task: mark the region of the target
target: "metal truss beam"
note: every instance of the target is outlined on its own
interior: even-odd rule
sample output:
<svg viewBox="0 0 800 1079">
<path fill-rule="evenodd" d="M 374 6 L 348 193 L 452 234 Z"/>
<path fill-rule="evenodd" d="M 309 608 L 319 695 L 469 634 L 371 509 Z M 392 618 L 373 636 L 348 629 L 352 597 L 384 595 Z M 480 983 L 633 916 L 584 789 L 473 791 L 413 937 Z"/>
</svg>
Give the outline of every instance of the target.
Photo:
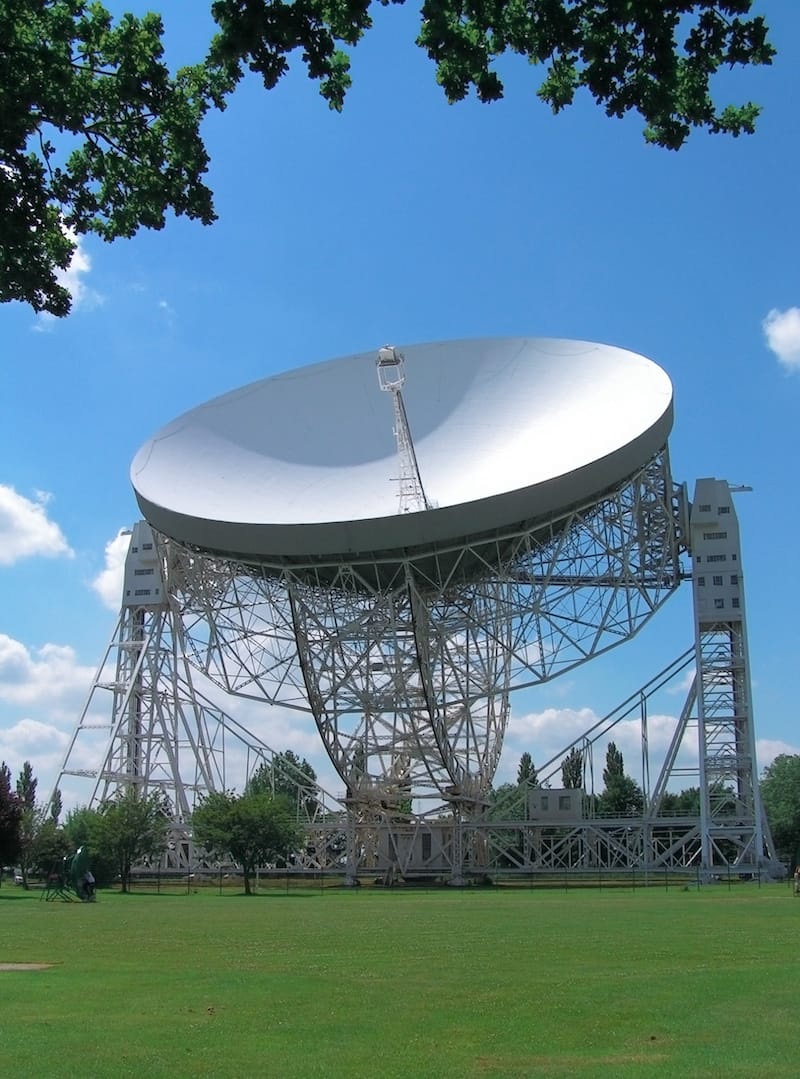
<svg viewBox="0 0 800 1079">
<path fill-rule="evenodd" d="M 242 565 L 210 559 L 167 542 L 172 597 L 181 610 L 190 653 L 198 668 L 226 691 L 312 712 L 330 758 L 349 791 L 395 798 L 397 782 L 411 796 L 479 807 L 491 786 L 507 721 L 509 692 L 559 675 L 631 637 L 679 585 L 683 518 L 680 490 L 672 484 L 666 448 L 623 485 L 591 504 L 572 508 L 557 522 L 509 530 L 501 536 L 464 541 L 456 558 L 449 549 L 439 563 L 436 553 L 397 559 L 320 566 L 316 563 Z"/>
</svg>

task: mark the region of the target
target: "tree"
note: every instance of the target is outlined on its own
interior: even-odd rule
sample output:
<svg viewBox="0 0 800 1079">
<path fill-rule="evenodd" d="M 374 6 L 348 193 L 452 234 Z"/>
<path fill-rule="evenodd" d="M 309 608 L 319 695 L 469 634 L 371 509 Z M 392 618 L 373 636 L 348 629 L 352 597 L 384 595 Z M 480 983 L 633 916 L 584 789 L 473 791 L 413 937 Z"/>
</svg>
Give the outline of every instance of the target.
<svg viewBox="0 0 800 1079">
<path fill-rule="evenodd" d="M 690 787 L 678 793 L 667 792 L 663 795 L 659 812 L 659 816 L 682 816 L 700 818 L 700 792 L 698 787 Z"/>
<path fill-rule="evenodd" d="M 606 788 L 616 780 L 624 777 L 624 762 L 622 753 L 616 746 L 615 742 L 611 741 L 607 747 L 606 760 L 606 764 L 603 773 L 603 781 Z"/>
<path fill-rule="evenodd" d="M 74 850 L 64 829 L 59 827 L 56 821 L 50 816 L 42 816 L 36 831 L 31 848 L 29 859 L 30 868 L 34 872 L 45 878 L 62 864 L 63 858 Z M 99 880 L 96 871 L 94 876 Z"/>
<path fill-rule="evenodd" d="M 466 6 L 458 0 L 423 0 L 418 44 L 435 63 L 437 80 L 451 103 L 464 99 L 473 88 L 481 102 L 491 102 L 503 97 L 504 86 L 494 67 L 496 58 L 510 52 L 526 58 L 531 65 L 548 65 L 537 95 L 557 113 L 572 102 L 578 89 L 585 88 L 609 116 L 619 117 L 636 110 L 645 120 L 647 140 L 672 149 L 682 146 L 694 126 L 734 135 L 752 131 L 760 109 L 751 103 L 716 109 L 710 94 L 710 77 L 722 67 L 769 64 L 774 54 L 763 17 L 747 18 L 753 0 L 660 0 L 656 3 L 611 3 L 607 0 L 529 0 L 524 5 L 477 0 Z M 355 45 L 372 24 L 369 0 L 338 0 L 322 9 L 312 2 L 287 4 L 278 9 L 262 0 L 215 0 L 211 10 L 220 30 L 213 40 L 206 64 L 236 82 L 242 77 L 244 64 L 262 76 L 265 87 L 272 88 L 288 69 L 287 55 L 300 48 L 310 77 L 320 80 L 320 91 L 331 107 L 340 110 L 351 82 L 349 58 L 338 45 Z"/>
<path fill-rule="evenodd" d="M 201 180 L 209 161 L 199 133 L 199 122 L 212 104 L 223 107 L 219 84 L 221 73 L 201 64 L 180 71 L 173 78 L 163 61 L 162 22 L 158 15 L 123 15 L 116 25 L 101 4 L 75 0 L 6 0 L 0 7 L 0 232 L 0 300 L 24 300 L 36 310 L 64 316 L 70 309 L 70 294 L 56 279 L 56 271 L 68 267 L 78 234 L 94 233 L 106 240 L 134 235 L 140 227 L 163 228 L 167 209 L 209 223 L 215 219 L 211 193 Z"/>
<path fill-rule="evenodd" d="M 19 857 L 21 846 L 21 823 L 23 811 L 23 806 L 17 794 L 11 788 L 11 773 L 4 760 L 0 765 L 0 879 L 3 866 L 15 863 Z"/>
<path fill-rule="evenodd" d="M 583 786 L 583 752 L 574 746 L 564 759 L 561 766 L 562 776 L 562 783 L 564 788 L 578 789 Z"/>
<path fill-rule="evenodd" d="M 624 774 L 613 778 L 599 797 L 597 801 L 597 810 L 602 816 L 625 817 L 641 816 L 644 808 L 644 797 L 641 789 L 632 777 Z"/>
<path fill-rule="evenodd" d="M 194 812 L 192 822 L 195 842 L 217 857 L 229 855 L 242 869 L 246 896 L 252 894 L 251 879 L 259 866 L 285 859 L 300 845 L 301 837 L 292 815 L 292 807 L 286 798 L 261 791 L 238 796 L 232 792 L 215 792 L 208 794 Z"/>
<path fill-rule="evenodd" d="M 800 863 L 800 755 L 781 754 L 764 770 L 760 786 L 761 795 L 779 858 L 793 867 Z"/>
<path fill-rule="evenodd" d="M 69 264 L 77 236 L 92 232 L 107 240 L 134 235 L 140 227 L 162 228 L 167 210 L 209 223 L 215 219 L 211 192 L 203 182 L 209 159 L 198 129 L 209 108 L 222 108 L 247 68 L 259 74 L 268 90 L 288 71 L 290 55 L 297 51 L 330 107 L 340 110 L 351 82 L 349 57 L 340 46 L 355 46 L 372 24 L 372 0 L 290 0 L 281 4 L 258 0 L 214 0 L 210 9 L 218 27 L 205 57 L 171 75 L 163 60 L 162 21 L 158 15 L 122 15 L 116 24 L 101 4 L 82 0 L 4 0 L 0 12 L 0 301 L 18 299 L 59 316 L 69 312 L 70 296 L 55 276 Z M 753 0 L 663 0 L 635 3 L 604 0 L 528 0 L 525 4 L 423 0 L 418 44 L 435 63 L 436 78 L 451 103 L 465 98 L 473 88 L 481 102 L 497 101 L 505 91 L 494 62 L 505 53 L 517 54 L 545 70 L 537 95 L 557 114 L 584 88 L 610 117 L 637 111 L 644 119 L 647 140 L 672 149 L 680 148 L 693 128 L 736 135 L 752 132 L 760 109 L 751 103 L 718 107 L 710 95 L 710 78 L 723 67 L 770 64 L 774 52 L 763 17 L 748 18 Z"/>
<path fill-rule="evenodd" d="M 644 801 L 642 790 L 632 777 L 625 774 L 623 754 L 612 740 L 607 747 L 606 762 L 603 773 L 605 789 L 597 800 L 597 810 L 601 815 L 619 817 L 628 816 L 639 816 L 643 813 Z"/>
<path fill-rule="evenodd" d="M 532 787 L 538 786 L 537 772 L 533 764 L 532 758 L 530 753 L 526 751 L 521 756 L 518 767 L 517 778 L 518 785 L 524 783 Z"/>
<path fill-rule="evenodd" d="M 42 821 L 42 816 L 39 810 L 35 808 L 23 808 L 21 816 L 19 836 L 20 840 L 18 863 L 22 876 L 22 885 L 25 890 L 29 890 L 29 872 L 33 867 L 35 843 Z"/>
<path fill-rule="evenodd" d="M 101 806 L 95 825 L 96 834 L 94 839 L 114 860 L 124 893 L 128 891 L 132 866 L 141 859 L 157 857 L 165 850 L 167 841 L 167 809 L 163 796 L 159 791 L 144 796 L 133 784 L 119 790 L 114 798 Z"/>
<path fill-rule="evenodd" d="M 270 764 L 263 763 L 253 774 L 246 787 L 246 793 L 268 793 L 274 796 L 283 796 L 294 806 L 302 807 L 309 817 L 313 817 L 318 802 L 314 793 L 317 776 L 312 766 L 305 758 L 301 759 L 291 749 L 275 755 Z"/>
<path fill-rule="evenodd" d="M 29 889 L 28 876 L 32 861 L 35 841 L 41 822 L 42 816 L 36 808 L 36 790 L 38 782 L 33 773 L 32 765 L 29 761 L 25 761 L 16 782 L 16 792 L 22 807 L 20 826 L 20 839 L 19 864 L 22 875 L 22 885 L 25 890 Z"/>
<path fill-rule="evenodd" d="M 63 831 L 66 842 L 66 854 L 73 853 L 82 846 L 86 847 L 90 854 L 90 865 L 98 886 L 102 887 L 111 883 L 117 875 L 116 861 L 113 853 L 105 846 L 101 811 L 82 806 L 70 810 L 65 821 Z M 57 866 L 55 861 L 44 869 L 51 870 Z"/>
<path fill-rule="evenodd" d="M 32 766 L 29 761 L 25 761 L 19 775 L 16 785 L 16 791 L 25 809 L 33 810 L 36 806 L 36 792 L 38 781 L 34 776 Z"/>
<path fill-rule="evenodd" d="M 63 808 L 62 798 L 60 790 L 56 788 L 53 793 L 50 804 L 50 815 L 52 819 L 57 825 Z"/>
</svg>

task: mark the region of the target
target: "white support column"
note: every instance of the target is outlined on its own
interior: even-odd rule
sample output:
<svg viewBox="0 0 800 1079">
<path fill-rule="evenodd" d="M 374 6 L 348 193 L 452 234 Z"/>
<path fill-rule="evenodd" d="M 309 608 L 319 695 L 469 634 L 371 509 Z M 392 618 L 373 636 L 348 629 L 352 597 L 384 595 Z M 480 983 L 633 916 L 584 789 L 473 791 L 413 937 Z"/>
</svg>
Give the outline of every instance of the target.
<svg viewBox="0 0 800 1079">
<path fill-rule="evenodd" d="M 690 518 L 690 534 L 695 626 L 697 677 L 696 683 L 703 871 L 710 876 L 718 867 L 731 865 L 743 872 L 755 872 L 776 858 L 768 838 L 759 791 L 746 628 L 744 585 L 739 526 L 728 482 L 709 478 L 697 480 Z"/>
</svg>

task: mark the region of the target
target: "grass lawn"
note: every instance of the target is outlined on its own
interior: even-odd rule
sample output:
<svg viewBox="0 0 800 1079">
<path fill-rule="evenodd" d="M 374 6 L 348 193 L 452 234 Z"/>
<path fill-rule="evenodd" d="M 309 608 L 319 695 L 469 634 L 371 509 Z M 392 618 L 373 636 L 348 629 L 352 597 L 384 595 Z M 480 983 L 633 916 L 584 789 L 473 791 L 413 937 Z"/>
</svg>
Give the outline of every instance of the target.
<svg viewBox="0 0 800 1079">
<path fill-rule="evenodd" d="M 230 1077 L 467 1077 L 710 1077 L 797 1076 L 797 928 L 800 906 L 786 885 L 737 884 L 693 890 L 537 890 L 502 888 L 460 891 L 369 890 L 268 892 L 249 898 L 237 894 L 151 895 L 100 893 L 97 904 L 46 903 L 6 884 L 0 890 L 0 963 L 53 963 L 46 971 L 0 971 L 0 1037 L 4 1074 L 14 1077 Z"/>
</svg>

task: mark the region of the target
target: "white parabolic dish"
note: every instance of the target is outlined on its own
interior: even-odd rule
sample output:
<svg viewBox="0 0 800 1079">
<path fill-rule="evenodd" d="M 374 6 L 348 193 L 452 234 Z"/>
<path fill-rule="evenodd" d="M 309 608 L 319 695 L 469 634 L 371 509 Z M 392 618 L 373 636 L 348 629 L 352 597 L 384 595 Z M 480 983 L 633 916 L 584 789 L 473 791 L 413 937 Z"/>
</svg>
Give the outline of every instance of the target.
<svg viewBox="0 0 800 1079">
<path fill-rule="evenodd" d="M 666 373 L 651 360 L 617 347 L 572 340 L 512 337 L 397 346 L 405 357 L 404 399 L 421 478 L 432 509 L 399 514 L 398 467 L 391 395 L 380 391 L 375 367 L 376 350 L 301 368 L 255 382 L 185 413 L 144 444 L 132 461 L 131 478 L 143 515 L 159 531 L 180 542 L 215 554 L 264 563 L 351 559 L 452 546 L 463 538 L 489 535 L 526 522 L 545 522 L 618 486 L 665 445 L 672 425 L 672 386 Z"/>
</svg>

